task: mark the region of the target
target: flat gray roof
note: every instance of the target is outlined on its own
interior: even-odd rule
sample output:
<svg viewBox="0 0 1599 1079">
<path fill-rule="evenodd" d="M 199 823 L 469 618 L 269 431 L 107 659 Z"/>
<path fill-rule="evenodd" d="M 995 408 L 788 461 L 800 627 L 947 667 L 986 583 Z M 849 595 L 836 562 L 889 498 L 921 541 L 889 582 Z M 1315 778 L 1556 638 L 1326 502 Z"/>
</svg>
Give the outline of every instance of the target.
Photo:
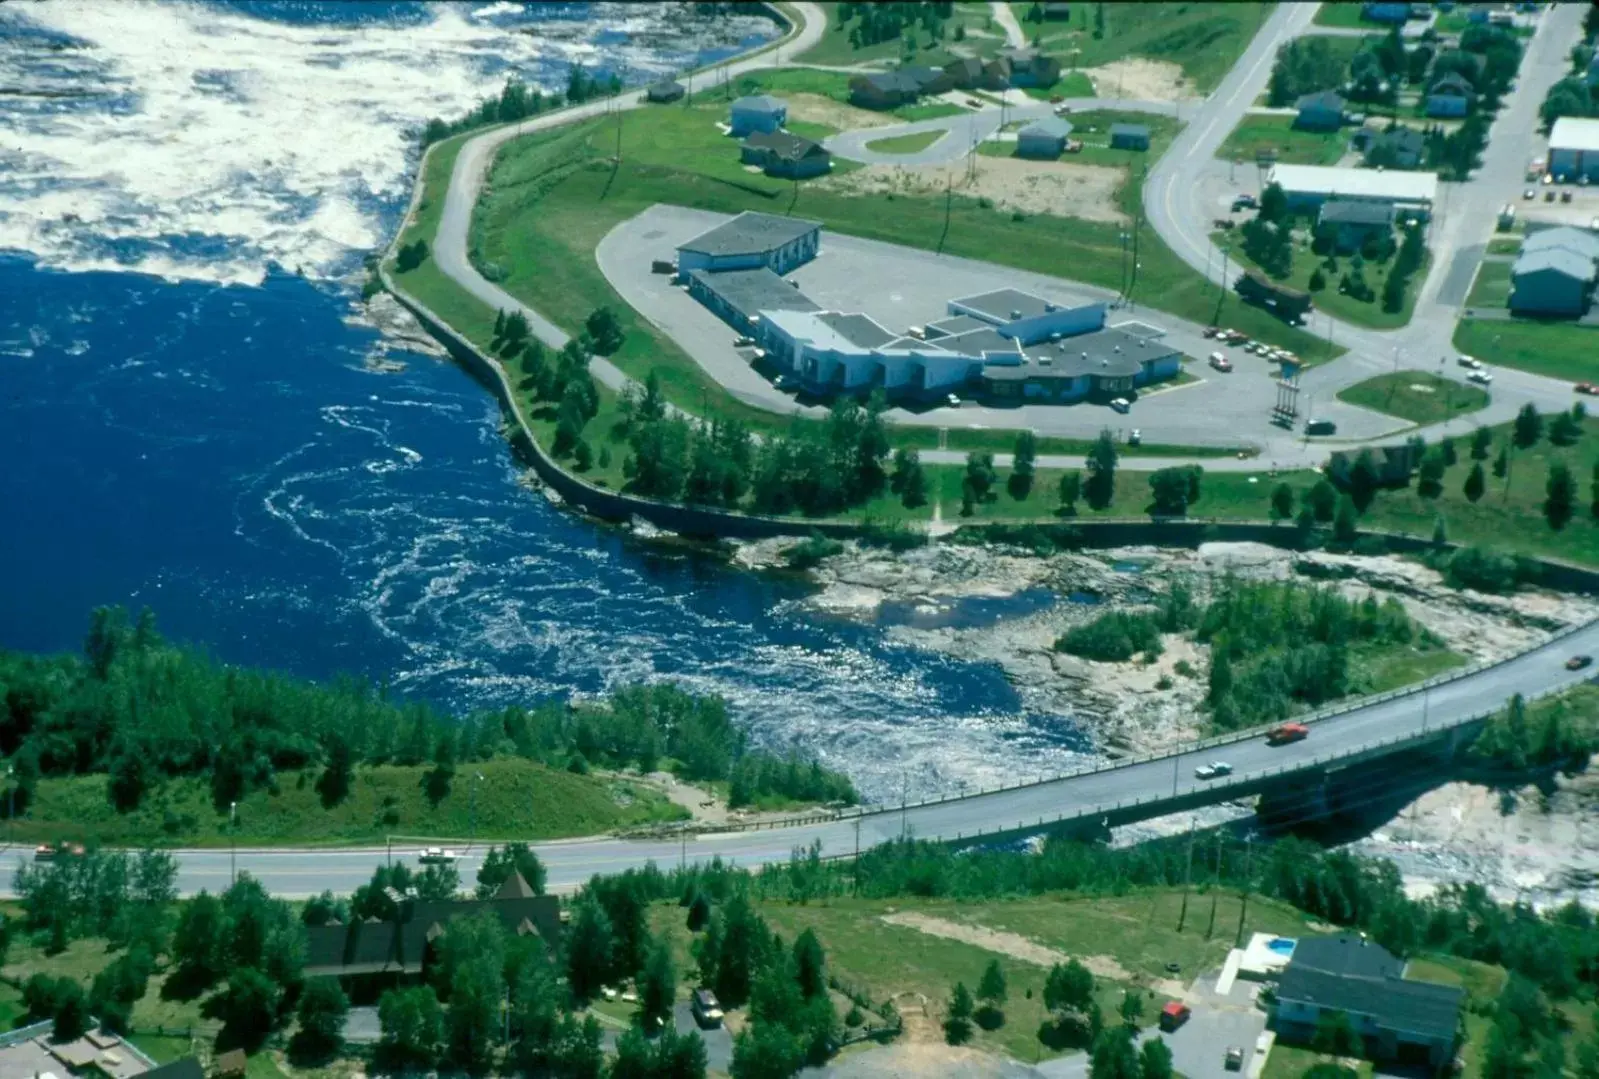
<svg viewBox="0 0 1599 1079">
<path fill-rule="evenodd" d="M 1109 129 L 1109 135 L 1113 138 L 1119 135 L 1128 135 L 1149 137 L 1150 131 L 1149 125 L 1129 123 L 1113 123 Z"/>
<path fill-rule="evenodd" d="M 1026 351 L 1027 363 L 1018 369 L 985 368 L 984 376 L 1005 379 L 1023 379 L 1037 377 L 1077 377 L 1083 375 L 1126 377 L 1138 374 L 1144 363 L 1181 354 L 1179 350 L 1154 339 L 1112 328 L 1095 331 L 1063 339 L 1059 342 L 1030 346 Z"/>
<path fill-rule="evenodd" d="M 878 348 L 895 339 L 896 335 L 890 332 L 866 315 L 857 313 L 824 312 L 817 316 L 818 320 L 847 340 L 859 347 L 870 349 Z"/>
<path fill-rule="evenodd" d="M 998 322 L 1007 322 L 1040 315 L 1058 307 L 1038 296 L 1011 288 L 1005 288 L 986 293 L 958 299 L 951 301 Z"/>
<path fill-rule="evenodd" d="M 734 110 L 750 110 L 764 112 L 775 112 L 786 108 L 785 102 L 778 98 L 768 95 L 761 94 L 744 96 L 734 101 L 730 107 Z"/>
<path fill-rule="evenodd" d="M 745 210 L 734 218 L 680 245 L 677 250 L 716 256 L 747 254 L 765 254 L 820 228 L 819 222 Z"/>
<path fill-rule="evenodd" d="M 695 269 L 688 275 L 725 302 L 746 319 L 763 310 L 785 310 L 818 311 L 819 307 L 790 282 L 765 266 L 756 269 L 716 272 Z"/>
<path fill-rule="evenodd" d="M 990 324 L 971 316 L 962 314 L 953 316 L 926 324 L 925 330 L 935 333 L 941 337 L 964 333 L 973 330 L 987 328 Z"/>
<path fill-rule="evenodd" d="M 1562 248 L 1592 259 L 1599 259 L 1599 237 L 1589 232 L 1569 226 L 1558 226 L 1527 234 L 1521 246 L 1522 253 L 1558 248 Z"/>
<path fill-rule="evenodd" d="M 939 348 L 970 356 L 978 356 L 986 352 L 1005 352 L 1016 353 L 1021 351 L 1015 340 L 1000 333 L 992 327 L 986 325 L 981 328 L 938 339 L 935 343 Z"/>
</svg>

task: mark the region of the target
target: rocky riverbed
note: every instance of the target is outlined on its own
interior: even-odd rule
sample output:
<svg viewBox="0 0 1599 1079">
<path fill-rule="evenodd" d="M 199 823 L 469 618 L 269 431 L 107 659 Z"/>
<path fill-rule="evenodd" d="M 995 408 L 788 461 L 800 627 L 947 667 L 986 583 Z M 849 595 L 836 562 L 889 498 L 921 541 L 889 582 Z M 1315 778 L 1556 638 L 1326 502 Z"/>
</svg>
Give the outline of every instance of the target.
<svg viewBox="0 0 1599 1079">
<path fill-rule="evenodd" d="M 1414 561 L 1388 556 L 1371 557 L 1287 551 L 1257 544 L 1206 544 L 1197 549 L 1130 548 L 1040 557 L 1016 550 L 935 543 L 903 554 L 849 545 L 809 573 L 819 587 L 807 602 L 819 614 L 873 621 L 907 644 L 998 664 L 1032 707 L 1078 718 L 1106 755 L 1142 751 L 1207 734 L 1203 712 L 1209 649 L 1181 636 L 1169 636 L 1156 663 L 1097 663 L 1055 652 L 1052 644 L 1062 633 L 1108 609 L 1146 605 L 1182 579 L 1202 602 L 1213 583 L 1228 574 L 1255 579 L 1313 579 L 1333 584 L 1352 599 L 1395 596 L 1412 616 L 1468 662 L 1490 661 L 1521 651 L 1564 626 L 1599 616 L 1599 600 L 1534 590 L 1503 597 L 1453 589 L 1435 571 Z M 1548 903 L 1579 895 L 1599 902 L 1599 774 L 1503 793 L 1477 785 L 1453 782 L 1421 795 L 1412 807 L 1356 847 L 1396 860 L 1414 889 L 1424 890 L 1446 881 L 1477 879 L 1504 896 L 1520 893 Z M 735 560 L 750 567 L 781 566 L 785 540 L 739 546 Z M 1210 814 L 1217 821 L 1248 812 L 1220 806 Z M 1137 831 L 1156 835 L 1170 822 L 1151 822 Z"/>
</svg>

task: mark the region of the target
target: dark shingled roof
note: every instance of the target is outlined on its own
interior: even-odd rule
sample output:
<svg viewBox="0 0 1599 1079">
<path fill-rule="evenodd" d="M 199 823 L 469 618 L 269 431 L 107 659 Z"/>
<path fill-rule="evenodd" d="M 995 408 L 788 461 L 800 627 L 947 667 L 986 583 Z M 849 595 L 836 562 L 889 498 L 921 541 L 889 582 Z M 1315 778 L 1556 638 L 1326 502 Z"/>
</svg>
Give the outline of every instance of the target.
<svg viewBox="0 0 1599 1079">
<path fill-rule="evenodd" d="M 1345 105 L 1345 99 L 1335 91 L 1328 90 L 1304 95 L 1295 101 L 1295 108 L 1302 110 L 1308 107 L 1317 107 L 1341 112 Z"/>
<path fill-rule="evenodd" d="M 869 349 L 880 347 L 895 339 L 896 335 L 888 331 L 864 314 L 833 312 L 823 312 L 816 317 L 819 321 L 857 346 Z"/>
<path fill-rule="evenodd" d="M 764 310 L 819 311 L 820 307 L 806 297 L 790 282 L 765 266 L 756 269 L 718 272 L 712 272 L 701 269 L 690 271 L 689 276 L 728 305 L 741 316 L 747 319 Z"/>
<path fill-rule="evenodd" d="M 560 938 L 559 903 L 554 896 L 534 896 L 524 880 L 514 873 L 494 898 L 487 900 L 402 901 L 397 920 L 307 927 L 305 975 L 351 975 L 390 972 L 415 973 L 422 971 L 428 944 L 438 936 L 450 920 L 484 911 L 495 913 L 508 931 L 520 934 L 522 923 L 529 922 L 550 948 L 556 947 Z"/>
<path fill-rule="evenodd" d="M 205 1079 L 205 1073 L 198 1060 L 191 1056 L 164 1064 L 142 1074 L 141 1079 Z"/>
<path fill-rule="evenodd" d="M 1318 220 L 1329 223 L 1375 226 L 1391 225 L 1395 217 L 1395 210 L 1391 204 L 1356 201 L 1333 200 L 1323 204 Z"/>
<path fill-rule="evenodd" d="M 1277 991 L 1279 1001 L 1305 1002 L 1325 1011 L 1342 1011 L 1354 1016 L 1370 1016 L 1380 1029 L 1391 1030 L 1429 1040 L 1451 1041 L 1456 1034 L 1458 1016 L 1464 997 L 1462 988 L 1392 977 L 1367 977 L 1299 967 L 1297 953 L 1280 978 Z"/>
<path fill-rule="evenodd" d="M 1028 318 L 1046 313 L 1058 307 L 1038 296 L 1015 289 L 1003 288 L 992 292 L 956 299 L 953 303 L 970 309 L 979 317 L 985 317 L 994 322 L 1007 323 L 1019 318 Z"/>
<path fill-rule="evenodd" d="M 1150 134 L 1149 125 L 1129 123 L 1114 123 L 1109 129 L 1109 135 L 1113 138 L 1123 135 L 1137 137 L 1149 138 Z"/>
<path fill-rule="evenodd" d="M 1457 72 L 1451 71 L 1434 82 L 1430 90 L 1431 95 L 1450 92 L 1460 96 L 1470 96 L 1475 92 L 1471 83 Z"/>
<path fill-rule="evenodd" d="M 828 156 L 828 151 L 815 141 L 784 131 L 754 133 L 745 139 L 743 146 L 767 151 L 784 160 L 797 161 L 813 154 Z"/>
<path fill-rule="evenodd" d="M 765 254 L 820 228 L 819 222 L 745 210 L 731 220 L 680 245 L 678 250 L 716 256 L 746 254 Z"/>
<path fill-rule="evenodd" d="M 1358 935 L 1340 934 L 1341 935 L 1300 938 L 1296 944 L 1288 969 L 1311 969 L 1336 974 L 1345 974 L 1371 978 L 1398 977 L 1403 973 L 1403 963 L 1383 947 Z"/>
</svg>

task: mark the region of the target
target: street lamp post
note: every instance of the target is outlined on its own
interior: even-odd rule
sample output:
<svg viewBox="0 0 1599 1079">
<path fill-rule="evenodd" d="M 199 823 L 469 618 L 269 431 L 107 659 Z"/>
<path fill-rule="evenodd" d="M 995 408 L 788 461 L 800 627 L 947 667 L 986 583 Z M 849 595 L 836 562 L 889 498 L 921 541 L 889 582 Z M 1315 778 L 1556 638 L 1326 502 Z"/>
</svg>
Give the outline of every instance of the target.
<svg viewBox="0 0 1599 1079">
<path fill-rule="evenodd" d="M 14 767 L 8 765 L 6 776 L 7 780 L 8 808 L 7 816 L 8 824 L 8 846 L 14 846 L 15 842 L 14 834 L 15 830 L 14 796 L 15 794 Z"/>
<path fill-rule="evenodd" d="M 233 800 L 230 804 L 230 883 L 235 885 L 237 880 L 236 859 L 236 823 L 237 817 L 236 812 L 237 802 Z"/>
<path fill-rule="evenodd" d="M 475 846 L 475 810 L 478 788 L 484 779 L 482 772 L 476 772 L 475 781 L 472 785 L 471 790 L 469 821 L 470 832 L 469 839 L 469 849 Z"/>
</svg>

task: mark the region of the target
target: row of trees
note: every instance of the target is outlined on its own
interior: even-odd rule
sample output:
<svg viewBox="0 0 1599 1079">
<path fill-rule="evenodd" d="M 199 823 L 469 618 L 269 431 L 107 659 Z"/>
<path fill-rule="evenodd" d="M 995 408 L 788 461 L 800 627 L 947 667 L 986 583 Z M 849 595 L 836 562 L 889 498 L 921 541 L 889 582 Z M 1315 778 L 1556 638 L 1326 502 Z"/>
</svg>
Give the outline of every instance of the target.
<svg viewBox="0 0 1599 1079">
<path fill-rule="evenodd" d="M 580 770 L 589 762 L 654 771 L 666 759 L 688 780 L 738 780 L 736 796 L 755 801 L 772 794 L 802 799 L 819 790 L 830 800 L 854 801 L 848 780 L 806 759 L 779 757 L 750 749 L 720 697 L 694 695 L 667 684 L 622 688 L 605 702 L 572 706 L 560 701 L 451 718 L 422 702 L 397 702 L 382 691 L 347 679 L 321 686 L 262 671 L 225 666 L 196 651 L 163 642 L 148 610 L 131 623 L 120 608 L 98 608 L 93 614 L 82 657 L 0 653 L 0 748 L 10 757 L 12 786 L 0 803 L 23 813 L 40 775 L 106 774 L 109 801 L 124 811 L 135 809 L 154 786 L 173 776 L 207 775 L 219 812 L 252 789 L 270 787 L 281 770 L 320 769 L 315 783 L 326 805 L 338 804 L 349 795 L 358 765 L 430 765 L 423 783 L 435 801 L 448 794 L 457 763 L 510 755 Z M 72 865 L 77 874 L 122 864 L 96 860 Z M 144 862 L 117 871 L 131 877 Z"/>
<path fill-rule="evenodd" d="M 933 42 L 943 40 L 945 23 L 953 16 L 953 3 L 941 2 L 919 2 L 888 5 L 867 3 L 841 3 L 836 7 L 834 30 L 846 34 L 852 47 L 858 49 L 901 39 L 908 40 L 914 46 L 916 28 L 920 27 Z"/>
<path fill-rule="evenodd" d="M 620 77 L 614 73 L 593 74 L 577 62 L 568 67 L 566 93 L 547 94 L 536 87 L 528 87 L 516 77 L 509 79 L 499 94 L 484 97 L 475 108 L 463 116 L 449 122 L 437 117 L 428 120 L 420 134 L 423 147 L 464 132 L 501 123 L 514 123 L 541 113 L 601 96 L 619 94 L 623 86 Z"/>
</svg>

